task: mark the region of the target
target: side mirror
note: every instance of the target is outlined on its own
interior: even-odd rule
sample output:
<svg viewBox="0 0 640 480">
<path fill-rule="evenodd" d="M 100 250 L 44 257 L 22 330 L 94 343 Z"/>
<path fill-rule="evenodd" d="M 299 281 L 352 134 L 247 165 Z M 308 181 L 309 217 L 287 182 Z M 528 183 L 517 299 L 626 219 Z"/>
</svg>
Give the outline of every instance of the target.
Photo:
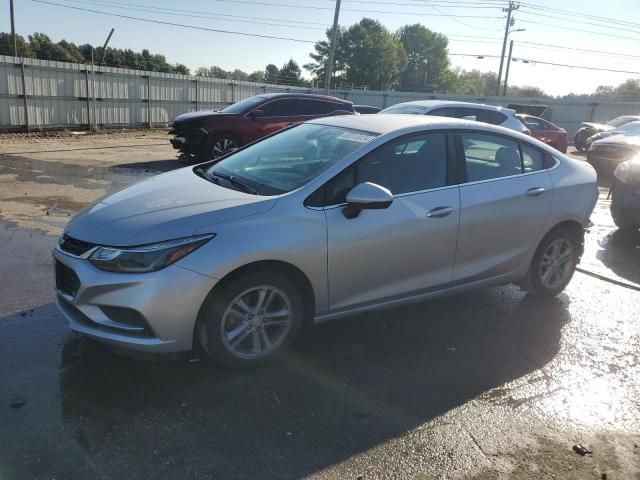
<svg viewBox="0 0 640 480">
<path fill-rule="evenodd" d="M 363 209 L 384 209 L 389 207 L 393 201 L 393 195 L 388 189 L 379 185 L 370 182 L 366 182 L 357 185 L 350 190 L 346 197 L 347 205 L 343 210 L 344 216 L 349 219 L 356 218 Z"/>
<path fill-rule="evenodd" d="M 477 119 L 475 115 L 468 115 L 470 116 L 465 116 L 461 117 L 462 119 L 467 120 L 476 121 Z"/>
<path fill-rule="evenodd" d="M 250 115 L 252 119 L 260 118 L 265 116 L 265 112 L 264 111 L 260 109 L 255 109 L 257 110 L 252 111 Z"/>
</svg>

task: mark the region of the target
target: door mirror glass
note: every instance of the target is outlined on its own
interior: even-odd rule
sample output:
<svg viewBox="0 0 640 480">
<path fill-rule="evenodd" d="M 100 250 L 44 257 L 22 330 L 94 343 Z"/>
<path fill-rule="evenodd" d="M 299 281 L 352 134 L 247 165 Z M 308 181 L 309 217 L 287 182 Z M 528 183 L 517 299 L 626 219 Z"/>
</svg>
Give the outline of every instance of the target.
<svg viewBox="0 0 640 480">
<path fill-rule="evenodd" d="M 366 209 L 384 209 L 389 207 L 393 201 L 393 194 L 386 188 L 371 182 L 365 182 L 357 185 L 350 190 L 346 197 L 347 205 L 343 211 L 346 218 L 354 218 L 358 216 L 361 210 Z"/>
<path fill-rule="evenodd" d="M 251 117 L 255 119 L 256 118 L 264 117 L 265 115 L 265 114 L 264 110 L 260 109 L 257 109 L 251 112 Z"/>
</svg>

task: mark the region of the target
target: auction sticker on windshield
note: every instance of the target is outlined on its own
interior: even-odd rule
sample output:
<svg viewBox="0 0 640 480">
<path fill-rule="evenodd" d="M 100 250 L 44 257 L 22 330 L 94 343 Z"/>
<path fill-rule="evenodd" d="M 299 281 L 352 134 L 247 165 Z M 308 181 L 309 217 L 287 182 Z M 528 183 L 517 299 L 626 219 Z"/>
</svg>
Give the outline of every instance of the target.
<svg viewBox="0 0 640 480">
<path fill-rule="evenodd" d="M 350 132 L 344 132 L 337 138 L 341 140 L 345 140 L 350 141 L 361 143 L 367 143 L 375 138 L 375 136 L 367 134 L 362 133 Z"/>
</svg>

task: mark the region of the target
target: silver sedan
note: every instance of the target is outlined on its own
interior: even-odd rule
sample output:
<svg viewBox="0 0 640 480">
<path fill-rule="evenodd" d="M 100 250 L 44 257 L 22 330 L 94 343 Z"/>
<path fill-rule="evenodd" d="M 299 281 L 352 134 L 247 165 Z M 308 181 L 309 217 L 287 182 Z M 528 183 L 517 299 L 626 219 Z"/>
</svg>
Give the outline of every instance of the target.
<svg viewBox="0 0 640 480">
<path fill-rule="evenodd" d="M 410 115 L 372 115 L 319 119 L 276 133 L 218 160 L 160 175 L 125 189 L 87 207 L 70 222 L 54 251 L 59 306 L 74 330 L 117 346 L 149 352 L 179 352 L 201 347 L 216 360 L 230 366 L 252 365 L 271 359 L 288 346 L 305 325 L 470 289 L 514 282 L 535 296 L 556 296 L 567 286 L 581 257 L 585 228 L 597 198 L 596 174 L 588 164 L 571 159 L 531 137 L 507 129 L 471 121 Z"/>
</svg>

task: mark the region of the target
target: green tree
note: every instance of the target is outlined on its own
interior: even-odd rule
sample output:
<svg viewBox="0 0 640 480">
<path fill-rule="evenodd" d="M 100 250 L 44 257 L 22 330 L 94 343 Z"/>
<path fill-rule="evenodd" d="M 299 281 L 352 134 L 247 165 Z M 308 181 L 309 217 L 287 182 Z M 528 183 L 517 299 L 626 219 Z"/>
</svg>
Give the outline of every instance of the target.
<svg viewBox="0 0 640 480">
<path fill-rule="evenodd" d="M 345 63 L 345 80 L 355 85 L 365 85 L 372 89 L 377 90 L 393 89 L 399 85 L 400 76 L 407 64 L 407 56 L 399 39 L 388 31 L 379 21 L 365 18 L 358 23 L 350 27 L 344 35 Z"/>
<path fill-rule="evenodd" d="M 400 86 L 401 90 L 432 90 L 437 87 L 441 77 L 449 65 L 448 52 L 448 40 L 446 36 L 432 31 L 420 24 L 415 24 L 401 27 L 397 34 L 403 46 L 407 56 L 407 65 L 401 75 Z"/>
<path fill-rule="evenodd" d="M 265 72 L 263 71 L 258 71 L 260 70 L 252 72 L 248 77 L 247 80 L 255 82 L 263 82 L 265 78 Z"/>
<path fill-rule="evenodd" d="M 283 65 L 279 72 L 279 78 L 281 83 L 293 85 L 302 85 L 306 82 L 301 78 L 301 70 L 299 66 L 295 60 L 291 59 Z"/>
<path fill-rule="evenodd" d="M 268 64 L 265 68 L 265 82 L 272 83 L 277 83 L 279 76 L 280 72 L 277 66 L 273 64 Z"/>
<path fill-rule="evenodd" d="M 195 75 L 198 76 L 203 76 L 227 79 L 229 78 L 230 73 L 221 68 L 217 66 L 212 66 L 210 67 L 200 67 L 196 70 Z"/>
<path fill-rule="evenodd" d="M 601 85 L 596 88 L 596 89 L 594 93 L 595 96 L 610 96 L 612 95 L 614 91 L 614 86 L 609 86 Z"/>
<path fill-rule="evenodd" d="M 625 99 L 640 99 L 640 79 L 629 79 L 621 84 L 613 90 L 613 97 L 621 97 Z"/>
<path fill-rule="evenodd" d="M 321 40 L 315 43 L 314 48 L 315 52 L 310 53 L 309 56 L 314 61 L 303 65 L 304 69 L 310 72 L 314 76 L 315 80 L 323 84 L 325 83 L 326 71 L 326 67 L 328 60 L 331 40 L 333 35 L 333 29 L 331 28 L 326 31 L 327 40 Z M 332 83 L 336 83 L 345 81 L 345 74 L 346 66 L 345 62 L 346 56 L 344 35 L 346 31 L 344 27 L 339 27 L 336 45 L 336 49 L 334 53 L 334 65 L 332 71 Z"/>
<path fill-rule="evenodd" d="M 530 86 L 508 86 L 507 91 L 508 96 L 532 97 L 550 97 L 543 90 L 538 87 Z"/>
<path fill-rule="evenodd" d="M 13 39 L 10 33 L 0 32 L 0 54 L 5 55 L 14 56 L 14 46 Z M 29 42 L 25 41 L 24 37 L 16 34 L 16 41 L 18 53 L 18 56 L 27 57 L 34 57 L 34 53 L 31 48 Z"/>
</svg>

